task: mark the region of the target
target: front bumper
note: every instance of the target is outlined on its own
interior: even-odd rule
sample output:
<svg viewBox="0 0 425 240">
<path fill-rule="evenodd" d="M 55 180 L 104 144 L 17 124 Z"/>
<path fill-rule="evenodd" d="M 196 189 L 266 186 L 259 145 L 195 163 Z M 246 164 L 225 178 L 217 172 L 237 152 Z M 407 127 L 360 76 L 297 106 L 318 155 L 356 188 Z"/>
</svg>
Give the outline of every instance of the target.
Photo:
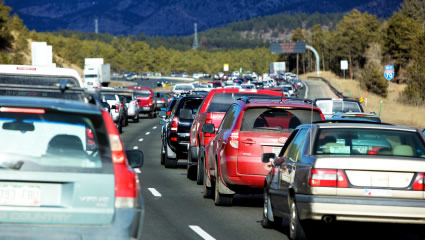
<svg viewBox="0 0 425 240">
<path fill-rule="evenodd" d="M 334 216 L 337 221 L 349 221 L 370 222 L 393 223 L 424 224 L 425 222 L 425 201 L 421 200 L 395 199 L 375 198 L 323 196 L 318 196 L 299 194 L 295 196 L 300 220 L 321 220 L 323 216 L 328 215 Z"/>
</svg>

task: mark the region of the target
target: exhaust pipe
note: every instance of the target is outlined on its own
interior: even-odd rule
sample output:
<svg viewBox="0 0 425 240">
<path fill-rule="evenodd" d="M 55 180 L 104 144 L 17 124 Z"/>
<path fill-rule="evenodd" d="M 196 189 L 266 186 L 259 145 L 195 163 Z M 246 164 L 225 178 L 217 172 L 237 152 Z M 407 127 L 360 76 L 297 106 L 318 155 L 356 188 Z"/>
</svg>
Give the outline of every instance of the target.
<svg viewBox="0 0 425 240">
<path fill-rule="evenodd" d="M 322 220 L 327 224 L 329 224 L 335 221 L 335 217 L 330 215 L 326 215 L 322 217 Z"/>
</svg>

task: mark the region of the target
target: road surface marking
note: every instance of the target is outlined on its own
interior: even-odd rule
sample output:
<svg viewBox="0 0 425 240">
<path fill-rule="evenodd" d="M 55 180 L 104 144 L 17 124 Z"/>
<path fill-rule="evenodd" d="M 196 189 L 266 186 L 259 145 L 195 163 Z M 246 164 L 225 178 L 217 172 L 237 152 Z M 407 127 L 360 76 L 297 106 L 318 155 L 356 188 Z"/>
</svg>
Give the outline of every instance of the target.
<svg viewBox="0 0 425 240">
<path fill-rule="evenodd" d="M 199 226 L 193 225 L 189 225 L 190 228 L 201 237 L 205 240 L 215 240 L 215 238 L 214 238 L 206 232 L 201 228 Z"/>
<path fill-rule="evenodd" d="M 137 141 L 141 142 L 145 139 L 141 138 Z"/>
<path fill-rule="evenodd" d="M 153 129 L 157 129 L 157 126 L 154 126 Z"/>
<path fill-rule="evenodd" d="M 309 89 L 307 84 L 305 80 L 304 83 L 304 84 L 306 88 L 305 94 L 304 98 L 307 98 Z"/>
<path fill-rule="evenodd" d="M 150 133 L 151 132 L 146 132 L 146 135 L 149 135 Z"/>
<path fill-rule="evenodd" d="M 153 196 L 157 197 L 161 197 L 162 195 L 154 188 L 148 188 L 148 189 L 152 194 Z"/>
<path fill-rule="evenodd" d="M 138 149 L 138 146 L 134 146 L 133 149 L 136 150 Z"/>
</svg>

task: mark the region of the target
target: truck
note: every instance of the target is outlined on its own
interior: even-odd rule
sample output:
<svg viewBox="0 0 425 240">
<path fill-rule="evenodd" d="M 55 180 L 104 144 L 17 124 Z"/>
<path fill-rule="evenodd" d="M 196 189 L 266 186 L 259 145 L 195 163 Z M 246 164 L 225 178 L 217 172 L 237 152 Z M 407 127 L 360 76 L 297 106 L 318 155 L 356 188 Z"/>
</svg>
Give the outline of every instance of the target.
<svg viewBox="0 0 425 240">
<path fill-rule="evenodd" d="M 286 72 L 286 66 L 285 62 L 272 62 L 270 65 L 270 71 L 269 69 L 270 74 L 278 74 Z"/>
<path fill-rule="evenodd" d="M 97 87 L 106 86 L 110 83 L 111 79 L 111 71 L 110 64 L 104 64 L 104 59 L 102 58 L 85 58 L 84 73 L 84 78 L 86 86 L 87 87 Z"/>
</svg>

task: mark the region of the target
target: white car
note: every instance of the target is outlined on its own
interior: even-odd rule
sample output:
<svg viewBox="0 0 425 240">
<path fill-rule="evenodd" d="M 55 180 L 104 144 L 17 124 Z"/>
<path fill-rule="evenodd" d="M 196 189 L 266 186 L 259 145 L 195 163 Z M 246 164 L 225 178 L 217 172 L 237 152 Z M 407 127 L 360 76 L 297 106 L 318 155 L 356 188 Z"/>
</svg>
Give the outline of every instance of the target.
<svg viewBox="0 0 425 240">
<path fill-rule="evenodd" d="M 190 91 L 193 90 L 195 90 L 195 88 L 193 84 L 176 84 L 173 89 L 172 91 L 176 93 L 177 94 Z"/>
</svg>

